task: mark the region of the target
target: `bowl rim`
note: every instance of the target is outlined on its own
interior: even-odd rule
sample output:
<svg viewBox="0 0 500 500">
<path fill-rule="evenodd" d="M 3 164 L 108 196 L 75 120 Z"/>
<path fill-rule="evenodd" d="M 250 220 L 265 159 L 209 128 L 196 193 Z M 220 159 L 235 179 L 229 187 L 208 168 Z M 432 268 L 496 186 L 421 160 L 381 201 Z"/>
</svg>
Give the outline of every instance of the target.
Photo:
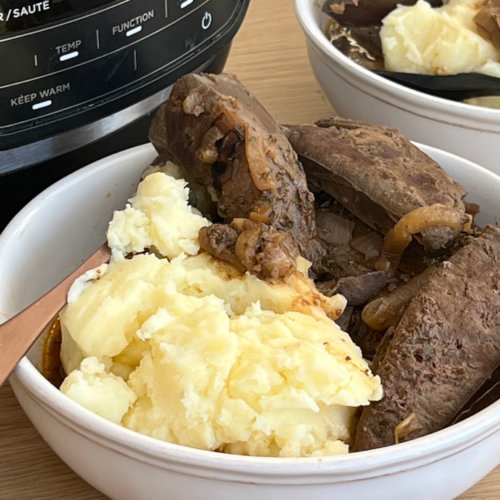
<svg viewBox="0 0 500 500">
<path fill-rule="evenodd" d="M 19 363 L 10 378 L 16 397 L 22 392 L 59 422 L 91 440 L 126 455 L 161 468 L 172 469 L 196 470 L 198 474 L 212 476 L 214 471 L 222 476 L 234 478 L 235 474 L 248 478 L 259 478 L 260 482 L 275 482 L 286 478 L 288 482 L 292 473 L 295 482 L 314 484 L 356 480 L 380 476 L 421 467 L 466 449 L 500 431 L 500 400 L 458 423 L 423 437 L 407 442 L 378 449 L 337 456 L 311 457 L 259 457 L 225 454 L 192 448 L 159 440 L 139 433 L 109 421 L 74 402 L 45 379 L 26 356 Z M 151 144 L 144 144 L 104 158 L 68 175 L 50 186 L 31 201 L 14 217 L 0 237 L 0 253 L 29 221 L 30 215 L 60 190 L 72 187 L 84 177 L 97 175 L 102 168 L 109 168 L 109 162 L 118 164 L 123 155 L 140 159 L 152 158 L 152 148 Z M 474 163 L 433 147 L 422 146 L 468 163 L 489 174 L 496 175 Z"/>
<path fill-rule="evenodd" d="M 352 60 L 331 44 L 316 21 L 315 10 L 323 0 L 294 0 L 294 6 L 296 17 L 305 35 L 317 50 L 330 61 L 341 66 L 342 73 L 331 67 L 339 76 L 346 80 L 346 75 L 355 78 L 365 86 L 369 85 L 373 89 L 377 91 L 377 95 L 371 95 L 380 99 L 380 92 L 393 101 L 395 96 L 402 100 L 406 104 L 421 112 L 423 108 L 439 113 L 443 113 L 448 119 L 448 123 L 455 125 L 460 125 L 449 120 L 453 118 L 467 119 L 467 128 L 475 128 L 479 130 L 489 130 L 488 125 L 498 130 L 500 117 L 500 109 L 490 108 L 472 105 L 424 93 L 394 82 L 376 74 Z M 363 87 L 363 92 L 369 93 L 367 89 Z M 387 101 L 392 104 L 391 100 Z"/>
</svg>

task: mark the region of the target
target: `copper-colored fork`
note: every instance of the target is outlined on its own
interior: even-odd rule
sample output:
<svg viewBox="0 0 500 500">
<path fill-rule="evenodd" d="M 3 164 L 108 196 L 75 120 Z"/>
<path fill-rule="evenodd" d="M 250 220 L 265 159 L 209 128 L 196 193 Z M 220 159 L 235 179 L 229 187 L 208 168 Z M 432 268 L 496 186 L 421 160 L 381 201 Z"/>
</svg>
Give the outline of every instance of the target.
<svg viewBox="0 0 500 500">
<path fill-rule="evenodd" d="M 0 387 L 37 338 L 65 304 L 67 299 L 67 294 L 71 285 L 75 279 L 88 270 L 92 269 L 109 260 L 110 251 L 107 245 L 103 245 L 73 272 L 57 285 L 34 303 L 4 323 L 0 325 Z"/>
</svg>

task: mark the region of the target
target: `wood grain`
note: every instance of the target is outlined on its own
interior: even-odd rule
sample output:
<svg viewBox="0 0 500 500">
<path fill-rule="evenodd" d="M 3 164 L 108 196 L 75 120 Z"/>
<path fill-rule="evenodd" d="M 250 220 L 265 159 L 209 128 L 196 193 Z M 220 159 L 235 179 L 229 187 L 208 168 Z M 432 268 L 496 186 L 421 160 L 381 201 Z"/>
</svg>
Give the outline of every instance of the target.
<svg viewBox="0 0 500 500">
<path fill-rule="evenodd" d="M 226 70 L 237 75 L 250 91 L 255 94 L 279 122 L 309 122 L 334 113 L 317 84 L 308 63 L 303 34 L 295 18 L 292 0 L 251 0 L 250 7 L 242 28 L 235 38 L 227 65 Z M 5 384 L 0 389 L 0 500 L 34 499 L 41 500 L 47 499 L 98 500 L 106 498 L 74 474 L 47 446 L 24 414 L 16 400 L 9 385 Z M 462 496 L 459 500 L 489 500 L 500 497 L 500 466 Z"/>
</svg>

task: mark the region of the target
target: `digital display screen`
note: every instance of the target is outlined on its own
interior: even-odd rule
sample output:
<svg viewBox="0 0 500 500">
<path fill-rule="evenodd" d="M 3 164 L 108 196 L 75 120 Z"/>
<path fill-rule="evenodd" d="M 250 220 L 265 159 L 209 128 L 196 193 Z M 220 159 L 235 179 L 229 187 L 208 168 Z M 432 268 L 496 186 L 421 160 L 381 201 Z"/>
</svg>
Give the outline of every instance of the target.
<svg viewBox="0 0 500 500">
<path fill-rule="evenodd" d="M 8 34 L 30 28 L 42 26 L 50 22 L 86 12 L 103 5 L 117 3 L 109 0 L 0 0 L 0 35 Z"/>
</svg>

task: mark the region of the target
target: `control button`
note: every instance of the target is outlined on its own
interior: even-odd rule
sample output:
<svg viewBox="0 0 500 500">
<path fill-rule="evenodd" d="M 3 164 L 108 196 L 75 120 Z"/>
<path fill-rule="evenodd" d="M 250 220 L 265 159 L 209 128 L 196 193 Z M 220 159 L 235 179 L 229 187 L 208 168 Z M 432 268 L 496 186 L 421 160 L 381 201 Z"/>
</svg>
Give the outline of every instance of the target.
<svg viewBox="0 0 500 500">
<path fill-rule="evenodd" d="M 133 4 L 132 8 L 128 2 L 111 9 L 107 12 L 107 16 L 100 19 L 98 27 L 99 31 L 99 41 L 101 49 L 106 52 L 110 52 L 119 49 L 131 43 L 135 43 L 145 37 L 152 34 L 161 29 L 165 26 L 165 10 L 157 8 L 159 3 L 157 0 L 144 0 Z"/>
<path fill-rule="evenodd" d="M 32 43 L 39 43 L 41 47 L 38 56 L 39 66 L 43 69 L 45 73 L 49 73 L 66 69 L 77 63 L 85 62 L 98 55 L 98 49 L 95 34 L 92 30 L 85 31 L 82 24 L 75 22 L 64 26 L 59 29 L 48 30 L 32 40 Z"/>
<path fill-rule="evenodd" d="M 212 22 L 212 15 L 207 10 L 202 17 L 201 25 L 204 30 L 206 30 L 211 26 Z"/>
<path fill-rule="evenodd" d="M 185 0 L 181 2 L 180 7 L 182 9 L 186 8 L 194 2 L 194 0 Z"/>
<path fill-rule="evenodd" d="M 8 88 L 4 99 L 0 99 L 0 128 L 9 127 L 56 114 L 61 111 L 73 108 L 119 92 L 123 88 L 132 83 L 136 77 L 134 54 L 128 51 L 121 51 L 39 79 L 24 82 Z"/>
<path fill-rule="evenodd" d="M 80 48 L 82 44 L 82 40 L 81 39 L 77 39 L 69 42 L 62 43 L 54 47 L 57 53 L 60 54 L 65 54 L 76 51 Z"/>
<path fill-rule="evenodd" d="M 78 62 L 83 62 L 97 56 L 98 51 L 97 48 L 96 40 L 93 32 L 83 33 L 76 31 L 79 35 L 77 39 L 74 35 L 74 30 L 78 28 L 78 24 L 74 26 L 65 28 L 52 33 L 52 37 L 44 52 L 39 53 L 39 60 L 47 72 L 50 72 L 68 68 L 78 59 Z"/>
<path fill-rule="evenodd" d="M 123 33 L 128 37 L 130 32 L 135 33 L 137 29 L 142 30 L 142 25 L 155 18 L 155 14 L 154 10 L 150 10 L 120 23 L 112 26 L 111 31 L 112 35 L 119 35 Z"/>
<path fill-rule="evenodd" d="M 111 28 L 111 35 L 116 36 L 122 34 L 128 35 L 128 33 L 133 32 L 138 28 L 142 30 L 143 26 L 155 18 L 155 13 L 154 8 L 150 10 L 142 13 L 133 17 L 127 19 L 119 23 L 113 24 Z"/>
<path fill-rule="evenodd" d="M 59 83 L 55 83 L 52 79 L 42 79 L 37 82 L 32 82 L 15 86 L 12 93 L 7 99 L 0 101 L 0 129 L 5 119 L 8 124 L 13 124 L 38 117 L 51 112 L 56 105 L 65 105 L 71 99 L 72 93 L 72 85 L 70 81 L 61 79 Z"/>
<path fill-rule="evenodd" d="M 56 52 L 59 56 L 59 61 L 65 61 L 79 56 L 79 49 L 82 45 L 82 39 L 77 39 L 71 41 L 59 44 L 54 47 Z"/>
<path fill-rule="evenodd" d="M 37 32 L 27 33 L 20 37 L 4 38 L 0 37 L 0 60 L 10 71 L 0 71 L 0 90 L 30 80 L 42 77 L 52 72 L 67 69 L 75 63 L 80 63 L 96 57 L 99 52 L 97 47 L 95 31 L 85 29 L 87 20 L 78 20 L 61 26 L 56 26 Z"/>
</svg>

